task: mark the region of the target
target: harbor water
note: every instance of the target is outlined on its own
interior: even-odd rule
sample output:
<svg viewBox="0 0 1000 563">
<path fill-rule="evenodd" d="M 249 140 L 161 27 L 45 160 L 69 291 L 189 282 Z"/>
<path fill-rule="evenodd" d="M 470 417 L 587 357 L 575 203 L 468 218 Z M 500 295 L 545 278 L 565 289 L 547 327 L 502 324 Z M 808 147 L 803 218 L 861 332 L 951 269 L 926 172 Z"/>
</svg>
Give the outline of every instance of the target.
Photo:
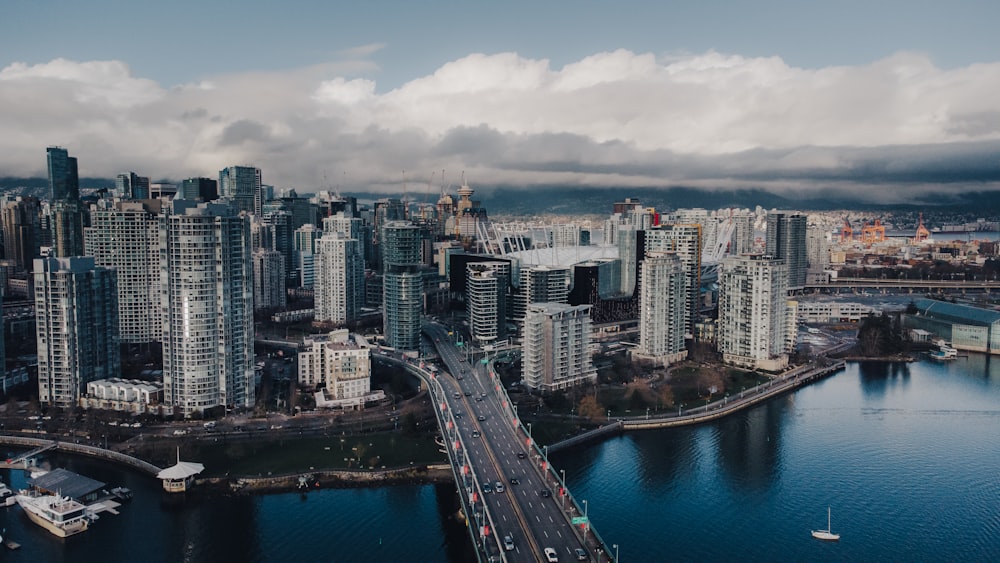
<svg viewBox="0 0 1000 563">
<path fill-rule="evenodd" d="M 845 372 L 709 425 L 629 434 L 552 455 L 553 465 L 566 471 L 567 483 L 577 499 L 587 499 L 591 521 L 608 544 L 618 544 L 621 561 L 1000 561 L 1000 362 L 974 353 L 947 363 L 849 363 Z M 467 534 L 456 516 L 453 485 L 397 486 L 373 489 L 326 490 L 259 496 L 191 496 L 178 502 L 168 501 L 151 478 L 120 468 L 77 458 L 54 457 L 51 462 L 105 482 L 132 488 L 136 498 L 120 508 L 121 515 L 104 515 L 86 533 L 61 541 L 29 522 L 18 507 L 0 508 L 0 528 L 22 548 L 2 554 L 9 561 L 469 561 L 472 555 Z M 826 527 L 827 507 L 832 511 L 832 530 L 842 536 L 838 543 L 824 543 L 811 538 L 810 531 Z M 23 471 L 3 471 L 0 475 L 15 488 L 24 485 Z"/>
</svg>

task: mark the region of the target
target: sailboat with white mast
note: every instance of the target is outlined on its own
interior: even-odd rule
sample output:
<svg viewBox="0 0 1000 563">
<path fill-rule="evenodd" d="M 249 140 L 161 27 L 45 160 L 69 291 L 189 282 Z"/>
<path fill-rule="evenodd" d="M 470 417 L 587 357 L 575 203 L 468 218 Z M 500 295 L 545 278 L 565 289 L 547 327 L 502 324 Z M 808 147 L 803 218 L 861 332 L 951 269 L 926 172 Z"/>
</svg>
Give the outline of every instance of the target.
<svg viewBox="0 0 1000 563">
<path fill-rule="evenodd" d="M 839 541 L 841 535 L 832 533 L 830 507 L 828 507 L 828 527 L 824 530 L 815 530 L 811 531 L 811 534 L 814 538 L 825 541 Z"/>
</svg>

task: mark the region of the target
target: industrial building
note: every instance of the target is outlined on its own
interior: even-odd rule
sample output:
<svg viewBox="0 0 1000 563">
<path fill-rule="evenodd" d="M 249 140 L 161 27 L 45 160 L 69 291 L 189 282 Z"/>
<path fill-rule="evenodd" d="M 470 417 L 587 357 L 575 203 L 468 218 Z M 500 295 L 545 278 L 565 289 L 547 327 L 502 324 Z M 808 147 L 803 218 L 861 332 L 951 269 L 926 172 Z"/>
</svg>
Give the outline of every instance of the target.
<svg viewBox="0 0 1000 563">
<path fill-rule="evenodd" d="M 903 324 L 906 328 L 926 330 L 940 338 L 950 342 L 952 347 L 960 350 L 1000 354 L 1000 312 L 965 305 L 927 299 L 915 300 L 917 313 L 903 316 Z"/>
</svg>

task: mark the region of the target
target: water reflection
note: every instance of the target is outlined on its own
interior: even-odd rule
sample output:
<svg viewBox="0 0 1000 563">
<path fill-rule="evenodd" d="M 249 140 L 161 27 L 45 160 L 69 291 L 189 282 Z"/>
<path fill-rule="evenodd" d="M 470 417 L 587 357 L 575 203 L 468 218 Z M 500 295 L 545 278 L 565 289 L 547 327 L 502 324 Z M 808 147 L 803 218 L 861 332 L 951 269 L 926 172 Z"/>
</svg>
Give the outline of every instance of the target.
<svg viewBox="0 0 1000 563">
<path fill-rule="evenodd" d="M 733 490 L 766 491 L 777 481 L 783 422 L 786 418 L 791 416 L 794 405 L 792 395 L 786 395 L 772 400 L 760 407 L 744 411 L 718 422 L 718 456 L 723 476 L 729 477 L 727 482 Z"/>
<path fill-rule="evenodd" d="M 891 384 L 901 385 L 905 389 L 909 382 L 910 374 L 910 368 L 908 363 L 904 362 L 863 361 L 858 363 L 859 373 L 862 385 L 861 387 L 865 395 L 874 398 L 884 397 Z"/>
<path fill-rule="evenodd" d="M 694 433 L 688 428 L 673 431 L 641 432 L 625 436 L 633 445 L 637 457 L 631 465 L 635 474 L 628 477 L 634 478 L 644 491 L 651 492 L 669 486 L 678 480 L 690 476 L 694 465 L 690 462 L 694 451 Z"/>
</svg>

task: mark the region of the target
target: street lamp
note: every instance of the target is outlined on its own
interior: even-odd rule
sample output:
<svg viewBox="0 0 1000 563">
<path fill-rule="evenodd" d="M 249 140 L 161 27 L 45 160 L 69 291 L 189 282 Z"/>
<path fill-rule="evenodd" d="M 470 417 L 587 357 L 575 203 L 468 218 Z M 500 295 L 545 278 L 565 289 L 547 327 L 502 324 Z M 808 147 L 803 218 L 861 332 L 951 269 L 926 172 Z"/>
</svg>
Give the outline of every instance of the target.
<svg viewBox="0 0 1000 563">
<path fill-rule="evenodd" d="M 527 422 L 528 437 L 531 438 L 531 426 L 532 426 L 531 422 Z"/>
<path fill-rule="evenodd" d="M 614 559 L 615 563 L 617 563 L 619 559 L 619 554 L 618 550 L 619 548 L 618 544 L 613 544 L 612 546 L 615 550 L 615 557 Z"/>
<path fill-rule="evenodd" d="M 589 531 L 589 521 L 587 517 L 588 511 L 588 503 L 586 499 L 582 500 L 584 508 L 584 514 L 585 532 L 585 536 Z"/>
<path fill-rule="evenodd" d="M 678 417 L 681 416 L 681 412 L 684 405 L 683 404 L 679 404 L 678 407 Z"/>
<path fill-rule="evenodd" d="M 650 410 L 647 406 L 646 411 L 646 417 L 647 421 L 649 418 Z"/>
<path fill-rule="evenodd" d="M 565 511 L 566 486 L 565 475 L 565 469 L 560 469 L 561 477 L 561 482 L 560 480 L 561 488 L 560 495 L 562 499 L 562 507 Z"/>
</svg>

